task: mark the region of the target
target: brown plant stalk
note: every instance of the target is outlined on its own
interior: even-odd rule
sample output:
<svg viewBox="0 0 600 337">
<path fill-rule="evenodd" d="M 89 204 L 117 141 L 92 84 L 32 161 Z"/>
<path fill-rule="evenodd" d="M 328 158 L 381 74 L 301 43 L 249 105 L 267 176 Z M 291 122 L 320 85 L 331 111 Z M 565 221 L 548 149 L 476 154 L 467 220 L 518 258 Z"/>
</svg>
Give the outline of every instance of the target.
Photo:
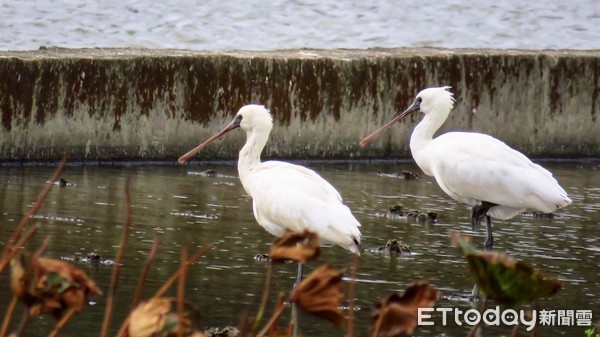
<svg viewBox="0 0 600 337">
<path fill-rule="evenodd" d="M 283 310 L 285 302 L 285 295 L 282 291 L 279 295 L 277 303 L 276 308 L 272 316 L 269 320 L 265 326 L 256 336 L 264 336 L 275 328 L 277 320 L 278 320 Z M 273 334 L 269 333 L 269 337 Z"/>
<path fill-rule="evenodd" d="M 265 278 L 265 285 L 263 290 L 263 294 L 260 306 L 253 323 L 253 331 L 256 331 L 264 313 L 270 293 L 271 284 L 272 278 L 273 262 L 270 262 L 268 266 L 267 274 Z"/>
<path fill-rule="evenodd" d="M 10 321 L 15 308 L 16 304 L 18 300 L 17 296 L 13 294 L 12 298 L 6 313 L 3 320 L 2 326 L 0 332 L 0 337 L 4 337 L 6 334 L 8 327 Z"/>
<path fill-rule="evenodd" d="M 116 291 L 120 267 L 127 240 L 129 229 L 131 225 L 131 203 L 130 188 L 131 176 L 128 176 L 125 185 L 126 210 L 125 217 L 125 223 L 122 234 L 119 248 L 117 254 L 114 267 L 111 276 L 110 288 L 108 292 L 104 318 L 101 331 L 101 337 L 107 337 L 110 322 L 114 298 Z"/>
<path fill-rule="evenodd" d="M 178 326 L 177 335 L 179 337 L 183 337 L 183 332 L 184 310 L 184 293 L 187 268 L 188 264 L 186 263 L 187 259 L 187 249 L 184 247 L 182 250 L 180 261 L 181 259 L 180 272 L 179 271 L 180 277 L 178 278 L 177 305 Z"/>
<path fill-rule="evenodd" d="M 139 303 L 141 297 L 141 293 L 151 264 L 154 258 L 157 251 L 158 245 L 158 238 L 155 236 L 154 240 L 144 265 L 137 285 L 136 290 L 132 304 L 131 310 L 135 309 Z"/>
<path fill-rule="evenodd" d="M 179 267 L 175 274 L 171 276 L 159 290 L 154 294 L 153 298 L 161 297 L 168 290 L 181 274 L 180 275 L 181 269 Z M 201 249 L 189 259 L 187 261 L 187 265 L 192 264 L 195 262 L 209 250 L 213 248 L 217 244 L 211 243 Z M 129 326 L 130 320 L 130 316 L 128 316 L 122 325 L 119 331 L 116 336 L 119 337 L 124 337 L 128 335 L 127 331 Z"/>
<path fill-rule="evenodd" d="M 38 196 L 34 204 L 27 214 L 16 227 L 15 231 L 6 244 L 2 259 L 0 262 L 0 273 L 4 270 L 16 252 L 16 250 L 27 241 L 20 240 L 18 245 L 16 243 L 21 233 L 27 224 L 41 206 L 54 184 L 58 179 L 62 171 L 67 160 L 67 155 L 64 153 L 62 158 L 50 179 Z"/>
<path fill-rule="evenodd" d="M 57 336 L 59 331 L 62 329 L 69 319 L 73 316 L 76 311 L 75 309 L 71 307 L 67 312 L 57 323 L 54 328 L 48 336 L 49 337 L 55 337 Z"/>
<path fill-rule="evenodd" d="M 353 260 L 351 276 L 351 280 L 348 287 L 348 301 L 349 309 L 347 321 L 347 337 L 354 337 L 354 320 L 355 292 L 356 274 L 359 267 L 360 261 L 359 256 L 353 254 Z"/>
</svg>

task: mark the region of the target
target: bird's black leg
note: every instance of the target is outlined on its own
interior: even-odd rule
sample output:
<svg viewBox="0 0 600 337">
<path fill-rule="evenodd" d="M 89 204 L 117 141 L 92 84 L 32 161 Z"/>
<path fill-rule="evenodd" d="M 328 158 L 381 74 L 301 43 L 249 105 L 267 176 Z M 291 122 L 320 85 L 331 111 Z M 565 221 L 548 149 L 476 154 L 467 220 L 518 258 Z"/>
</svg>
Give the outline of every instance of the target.
<svg viewBox="0 0 600 337">
<path fill-rule="evenodd" d="M 493 237 L 492 230 L 491 219 L 489 215 L 485 215 L 486 220 L 487 238 L 485 242 L 484 247 L 486 251 L 491 251 L 493 247 Z"/>
<path fill-rule="evenodd" d="M 497 206 L 497 204 L 492 203 L 484 201 L 479 205 L 477 205 L 472 208 L 471 216 L 471 220 L 472 230 L 475 231 L 475 228 L 479 226 L 483 218 L 485 218 L 486 224 L 487 234 L 487 238 L 485 244 L 485 250 L 491 250 L 493 243 L 493 239 L 491 223 L 491 219 L 489 215 L 487 215 L 487 211 L 492 207 Z"/>
</svg>

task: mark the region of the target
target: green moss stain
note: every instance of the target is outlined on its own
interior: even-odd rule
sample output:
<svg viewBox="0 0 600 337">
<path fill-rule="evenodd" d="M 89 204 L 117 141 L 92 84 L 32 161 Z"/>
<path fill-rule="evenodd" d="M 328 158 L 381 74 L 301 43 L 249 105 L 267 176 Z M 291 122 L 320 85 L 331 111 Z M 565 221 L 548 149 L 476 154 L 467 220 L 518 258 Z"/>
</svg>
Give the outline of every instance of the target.
<svg viewBox="0 0 600 337">
<path fill-rule="evenodd" d="M 29 158 L 48 159 L 61 153 L 63 144 L 67 144 L 75 158 L 172 159 L 218 127 L 243 105 L 251 103 L 263 104 L 271 109 L 276 125 L 268 150 L 270 154 L 282 157 L 315 157 L 324 158 L 384 156 L 408 156 L 407 135 L 388 134 L 386 140 L 365 150 L 358 149 L 357 142 L 366 130 L 377 126 L 390 115 L 405 110 L 419 90 L 431 86 L 450 85 L 457 99 L 456 114 L 451 126 L 461 129 L 480 127 L 499 133 L 503 139 L 527 153 L 550 155 L 598 155 L 597 109 L 600 92 L 600 55 L 572 56 L 567 53 L 536 53 L 408 50 L 367 51 L 290 51 L 262 53 L 207 53 L 175 52 L 171 55 L 160 51 L 135 53 L 124 49 L 125 56 L 92 56 L 68 50 L 57 51 L 50 57 L 33 52 L 25 57 L 0 57 L 0 111 L 1 115 L 0 154 L 1 159 Z M 206 154 L 221 158 L 235 158 L 240 140 L 226 140 L 220 148 Z M 475 120 L 473 109 L 492 112 L 486 118 Z"/>
</svg>

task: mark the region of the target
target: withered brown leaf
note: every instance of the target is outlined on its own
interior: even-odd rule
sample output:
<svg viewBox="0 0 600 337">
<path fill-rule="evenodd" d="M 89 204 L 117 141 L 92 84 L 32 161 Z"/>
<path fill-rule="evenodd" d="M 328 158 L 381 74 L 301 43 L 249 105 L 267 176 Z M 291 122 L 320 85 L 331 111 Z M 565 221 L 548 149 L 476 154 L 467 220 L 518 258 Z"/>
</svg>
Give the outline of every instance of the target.
<svg viewBox="0 0 600 337">
<path fill-rule="evenodd" d="M 342 273 L 333 269 L 331 265 L 325 264 L 314 271 L 296 287 L 292 292 L 290 300 L 304 310 L 318 317 L 328 320 L 340 327 L 345 326 L 346 320 L 339 308 L 341 302 L 344 296 L 341 288 L 342 280 Z"/>
<path fill-rule="evenodd" d="M 433 306 L 437 300 L 438 292 L 425 282 L 416 282 L 405 290 L 403 294 L 395 293 L 384 299 L 374 305 L 374 314 L 371 337 L 387 337 L 407 335 L 412 335 L 416 327 L 417 323 L 418 308 L 429 308 Z"/>
<path fill-rule="evenodd" d="M 279 262 L 287 260 L 292 260 L 299 263 L 304 263 L 315 259 L 319 256 L 320 252 L 319 240 L 316 234 L 306 230 L 301 233 L 286 231 L 282 236 L 275 239 L 270 252 L 269 256 L 271 260 Z"/>
<path fill-rule="evenodd" d="M 38 314 L 49 313 L 58 318 L 62 316 L 67 309 L 72 309 L 79 312 L 89 300 L 92 294 L 102 294 L 101 290 L 97 287 L 94 281 L 82 270 L 66 262 L 48 258 L 36 257 L 26 252 L 16 256 L 11 262 L 11 287 L 14 294 L 27 305 L 31 314 Z"/>
<path fill-rule="evenodd" d="M 130 317 L 128 331 L 130 337 L 173 337 L 177 336 L 179 326 L 177 308 L 176 306 L 177 300 L 173 298 L 165 298 L 157 297 L 141 303 L 131 312 Z M 183 330 L 184 336 L 204 336 L 200 333 L 192 330 L 193 321 L 190 318 L 190 312 L 197 313 L 197 310 L 188 302 L 184 302 L 186 309 L 183 316 Z"/>
</svg>

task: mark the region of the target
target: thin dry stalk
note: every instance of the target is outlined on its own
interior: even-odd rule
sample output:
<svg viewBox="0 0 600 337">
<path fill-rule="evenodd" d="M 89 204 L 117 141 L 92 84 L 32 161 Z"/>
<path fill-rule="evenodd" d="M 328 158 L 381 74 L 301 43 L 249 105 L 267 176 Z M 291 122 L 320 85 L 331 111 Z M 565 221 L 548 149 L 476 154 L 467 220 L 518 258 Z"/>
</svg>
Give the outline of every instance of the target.
<svg viewBox="0 0 600 337">
<path fill-rule="evenodd" d="M 75 309 L 74 308 L 70 308 L 64 316 L 58 321 L 53 330 L 48 336 L 49 337 L 55 337 L 59 334 L 58 333 L 64 326 L 67 322 L 74 314 L 75 313 Z"/>
<path fill-rule="evenodd" d="M 171 277 L 157 292 L 153 297 L 154 298 L 163 296 L 164 294 L 171 286 L 180 275 L 181 269 L 179 268 L 175 274 L 171 276 Z M 188 266 L 192 264 L 209 250 L 213 248 L 217 244 L 211 243 L 204 247 L 191 257 L 187 262 Z M 128 316 L 122 325 L 116 337 L 124 337 L 128 336 L 128 329 L 130 321 L 130 316 Z"/>
<path fill-rule="evenodd" d="M 21 247 L 38 231 L 41 226 L 40 224 L 36 224 L 26 232 L 24 236 L 13 246 L 15 247 Z M 4 257 L 3 258 L 1 262 L 0 260 L 0 274 L 3 270 L 9 263 L 14 257 L 17 254 L 18 250 L 16 249 L 9 249 L 8 253 L 5 253 Z"/>
<path fill-rule="evenodd" d="M 519 327 L 518 323 L 516 324 L 515 324 L 511 332 L 511 337 L 517 337 L 518 327 Z"/>
<path fill-rule="evenodd" d="M 151 264 L 155 256 L 158 246 L 158 240 L 156 236 L 155 236 L 154 240 L 144 265 L 137 285 L 136 290 L 132 304 L 132 311 L 138 305 L 141 297 L 141 293 Z"/>
<path fill-rule="evenodd" d="M 471 337 L 475 336 L 476 331 L 478 330 L 481 324 L 481 320 L 479 323 L 475 325 L 471 328 L 467 337 Z M 482 314 L 487 306 L 487 298 L 484 298 L 484 299 L 480 305 L 479 309 L 479 313 Z"/>
<path fill-rule="evenodd" d="M 2 326 L 0 332 L 0 337 L 4 337 L 6 334 L 8 327 L 10 321 L 12 316 L 18 299 L 16 295 L 13 295 L 10 303 L 6 313 L 4 317 Z"/>
<path fill-rule="evenodd" d="M 0 262 L 0 272 L 2 272 L 14 255 L 13 251 L 24 244 L 26 240 L 19 245 L 14 245 L 23 230 L 31 218 L 35 215 L 50 191 L 54 184 L 58 179 L 62 171 L 67 160 L 67 155 L 63 153 L 63 157 L 50 179 L 38 196 L 33 206 L 17 226 L 13 234 L 6 244 L 2 259 Z"/>
<path fill-rule="evenodd" d="M 238 327 L 239 332 L 237 337 L 246 337 L 249 323 L 248 318 L 248 313 L 245 311 L 244 310 L 240 316 Z"/>
<path fill-rule="evenodd" d="M 45 237 L 42 243 L 38 249 L 34 254 L 32 258 L 33 261 L 37 260 L 39 257 L 47 247 L 50 241 L 51 237 L 49 235 Z"/>
<path fill-rule="evenodd" d="M 157 292 L 153 297 L 160 297 L 164 295 L 164 294 L 180 276 L 181 269 L 178 269 L 178 271 L 168 279 L 165 283 Z M 187 261 L 187 264 L 192 264 L 195 262 L 209 250 L 215 246 L 215 243 L 211 243 L 204 247 L 200 250 Z"/>
<path fill-rule="evenodd" d="M 274 263 L 270 262 L 268 267 L 263 294 L 261 301 L 261 303 L 253 324 L 253 331 L 256 331 L 264 313 L 270 293 L 271 284 L 272 278 L 272 274 L 273 264 Z"/>
<path fill-rule="evenodd" d="M 127 240 L 129 229 L 131 225 L 131 205 L 130 186 L 131 178 L 129 175 L 126 180 L 125 189 L 126 207 L 125 222 L 120 243 L 111 277 L 110 287 L 107 298 L 107 302 L 102 326 L 101 335 L 103 337 L 107 337 L 111 316 L 114 298 L 116 291 L 120 267 Z"/>
<path fill-rule="evenodd" d="M 351 277 L 351 281 L 348 287 L 348 301 L 349 309 L 347 323 L 347 337 L 354 337 L 354 313 L 355 307 L 354 309 L 355 303 L 355 286 L 356 274 L 360 264 L 360 260 L 358 256 L 354 254 L 353 259 Z"/>
<path fill-rule="evenodd" d="M 178 337 L 183 337 L 183 332 L 184 310 L 184 295 L 185 283 L 187 268 L 188 264 L 186 263 L 187 259 L 187 251 L 185 247 L 182 250 L 181 257 L 180 276 L 178 279 L 177 303 L 178 325 L 178 329 L 177 333 Z"/>
<path fill-rule="evenodd" d="M 284 301 L 285 297 L 284 293 L 280 293 L 275 311 L 270 319 L 265 326 L 256 336 L 265 336 L 269 331 L 273 331 L 276 326 L 276 323 L 279 318 L 284 307 Z"/>
</svg>

